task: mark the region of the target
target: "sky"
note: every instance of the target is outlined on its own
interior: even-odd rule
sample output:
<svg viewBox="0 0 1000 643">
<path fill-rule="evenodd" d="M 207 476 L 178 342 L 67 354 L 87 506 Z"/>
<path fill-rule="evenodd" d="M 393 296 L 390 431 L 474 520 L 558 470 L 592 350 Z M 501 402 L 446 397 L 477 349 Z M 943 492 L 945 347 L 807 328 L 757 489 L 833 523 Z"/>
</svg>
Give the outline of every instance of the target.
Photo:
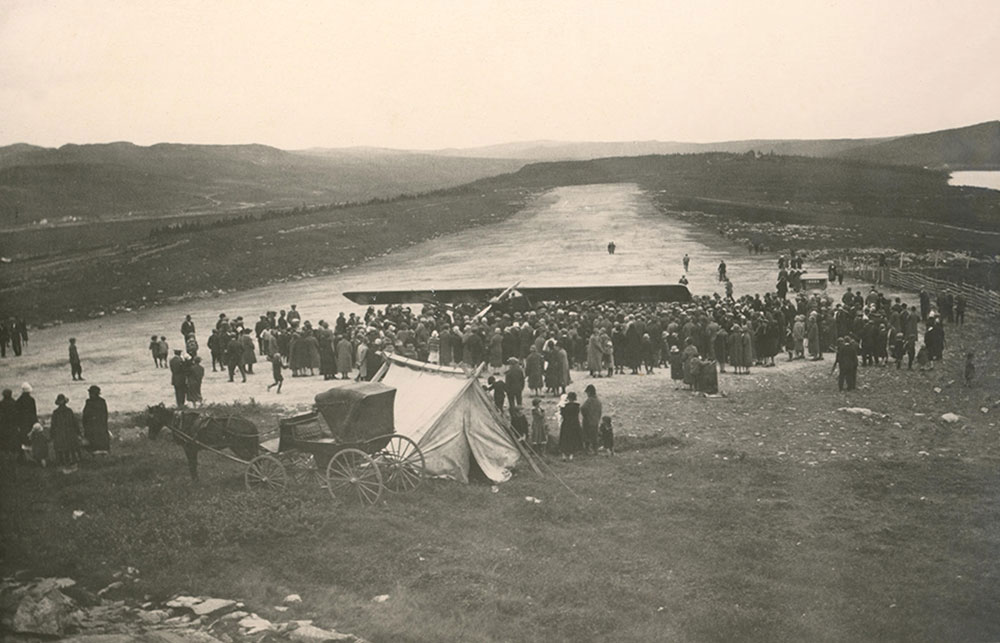
<svg viewBox="0 0 1000 643">
<path fill-rule="evenodd" d="M 1000 0 L 742 0 L 613 1 L 563 0 L 266 1 L 176 0 L 0 0 L 0 145 L 22 142 L 46 146 L 128 140 L 143 145 L 164 142 L 215 144 L 261 143 L 287 149 L 358 146 L 431 149 L 542 139 L 574 141 L 653 140 L 699 142 L 757 138 L 834 138 L 886 136 L 957 127 L 1000 118 Z"/>
</svg>

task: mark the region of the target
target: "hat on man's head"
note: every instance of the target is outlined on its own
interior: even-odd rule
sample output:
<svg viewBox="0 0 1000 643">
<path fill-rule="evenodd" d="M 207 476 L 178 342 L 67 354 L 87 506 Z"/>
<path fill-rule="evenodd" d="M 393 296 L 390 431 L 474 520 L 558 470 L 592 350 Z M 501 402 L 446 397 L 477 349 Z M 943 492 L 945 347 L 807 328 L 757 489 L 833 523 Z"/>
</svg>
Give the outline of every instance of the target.
<svg viewBox="0 0 1000 643">
<path fill-rule="evenodd" d="M 55 402 L 57 405 L 63 404 L 68 402 L 69 400 L 64 394 L 60 393 L 61 394 L 58 394 L 56 399 Z"/>
<path fill-rule="evenodd" d="M 88 392 L 100 394 L 101 393 L 101 389 L 98 385 L 94 384 L 96 385 L 92 385 L 88 388 Z"/>
</svg>

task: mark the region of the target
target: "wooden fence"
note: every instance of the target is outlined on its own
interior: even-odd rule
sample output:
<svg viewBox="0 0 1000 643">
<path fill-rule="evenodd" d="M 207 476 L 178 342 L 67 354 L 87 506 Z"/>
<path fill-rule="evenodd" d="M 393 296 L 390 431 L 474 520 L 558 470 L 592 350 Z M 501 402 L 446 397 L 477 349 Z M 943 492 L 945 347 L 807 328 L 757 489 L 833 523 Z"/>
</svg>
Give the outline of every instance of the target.
<svg viewBox="0 0 1000 643">
<path fill-rule="evenodd" d="M 983 314 L 1000 316 L 1000 293 L 963 283 L 956 283 L 931 277 L 917 272 L 909 272 L 893 268 L 885 268 L 857 266 L 852 269 L 848 269 L 848 273 L 859 279 L 876 284 L 887 284 L 915 292 L 926 289 L 934 302 L 938 292 L 948 291 L 956 295 L 960 293 L 966 297 L 968 308 Z"/>
</svg>

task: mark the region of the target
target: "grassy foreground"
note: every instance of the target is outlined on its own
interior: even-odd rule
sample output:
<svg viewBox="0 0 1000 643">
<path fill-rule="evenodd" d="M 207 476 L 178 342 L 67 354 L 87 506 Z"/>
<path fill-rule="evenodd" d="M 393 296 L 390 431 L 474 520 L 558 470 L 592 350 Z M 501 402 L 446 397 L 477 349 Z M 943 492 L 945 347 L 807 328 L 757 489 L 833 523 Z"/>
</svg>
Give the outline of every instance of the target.
<svg viewBox="0 0 1000 643">
<path fill-rule="evenodd" d="M 526 470 L 493 493 L 489 485 L 434 482 L 371 509 L 334 505 L 323 490 L 300 486 L 279 497 L 244 492 L 240 467 L 205 453 L 200 485 L 189 483 L 180 449 L 169 441 L 134 440 L 116 444 L 110 458 L 87 461 L 75 475 L 21 468 L 15 481 L 5 472 L 0 521 L 6 553 L 0 570 L 69 575 L 96 590 L 127 564 L 140 569 L 140 580 L 123 598 L 186 592 L 240 598 L 264 615 L 290 591 L 304 596 L 294 614 L 376 641 L 580 641 L 584 640 L 779 641 L 970 641 L 1000 639 L 1000 520 L 997 427 L 1000 358 L 981 350 L 1000 341 L 996 326 L 979 322 L 950 332 L 945 362 L 929 373 L 863 368 L 858 392 L 838 394 L 827 363 L 792 363 L 722 380 L 729 397 L 705 400 L 675 389 L 666 375 L 598 380 L 607 410 L 615 416 L 622 453 L 548 465 L 576 495 L 551 474 L 541 479 Z M 980 375 L 972 389 L 961 385 L 961 353 L 974 348 Z M 263 428 L 276 426 L 277 407 L 240 408 Z M 881 415 L 866 419 L 837 409 L 864 406 Z M 937 418 L 950 410 L 964 418 L 949 426 Z M 119 426 L 133 426 L 134 419 L 120 416 Z"/>
</svg>

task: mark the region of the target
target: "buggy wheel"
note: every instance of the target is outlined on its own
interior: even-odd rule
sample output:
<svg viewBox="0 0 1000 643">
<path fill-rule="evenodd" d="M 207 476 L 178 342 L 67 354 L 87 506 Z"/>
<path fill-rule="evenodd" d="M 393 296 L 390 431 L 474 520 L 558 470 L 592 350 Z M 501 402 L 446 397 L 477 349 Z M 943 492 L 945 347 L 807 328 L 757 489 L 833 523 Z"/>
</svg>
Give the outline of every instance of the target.
<svg viewBox="0 0 1000 643">
<path fill-rule="evenodd" d="M 288 453 L 284 460 L 286 467 L 288 467 L 290 477 L 297 484 L 302 485 L 317 482 L 321 484 L 325 482 L 323 475 L 317 468 L 313 454 L 294 451 Z"/>
<path fill-rule="evenodd" d="M 333 499 L 348 500 L 353 499 L 363 505 L 372 505 L 378 501 L 384 487 L 381 472 L 371 457 L 362 450 L 351 448 L 346 448 L 336 453 L 330 460 L 326 470 L 327 488 Z"/>
<path fill-rule="evenodd" d="M 269 455 L 262 455 L 256 457 L 248 463 L 245 475 L 245 485 L 247 489 L 252 491 L 263 490 L 284 490 L 287 485 L 287 476 L 284 465 L 276 457 Z"/>
<path fill-rule="evenodd" d="M 425 475 L 425 459 L 420 449 L 414 441 L 402 435 L 394 434 L 389 439 L 385 447 L 376 454 L 376 461 L 382 472 L 386 487 L 392 492 L 406 492 L 411 491 L 419 486 Z"/>
</svg>

